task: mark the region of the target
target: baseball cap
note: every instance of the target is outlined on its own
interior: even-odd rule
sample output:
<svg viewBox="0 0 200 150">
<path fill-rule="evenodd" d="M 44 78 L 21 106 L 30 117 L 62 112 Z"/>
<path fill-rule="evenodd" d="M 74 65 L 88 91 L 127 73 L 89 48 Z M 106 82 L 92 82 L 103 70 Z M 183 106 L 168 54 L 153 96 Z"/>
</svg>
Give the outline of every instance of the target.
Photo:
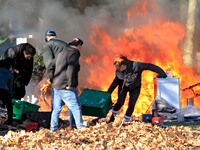
<svg viewBox="0 0 200 150">
<path fill-rule="evenodd" d="M 69 43 L 69 45 L 73 45 L 76 46 L 84 44 L 83 43 L 83 41 L 79 38 L 74 38 L 72 42 Z"/>
<path fill-rule="evenodd" d="M 54 30 L 50 29 L 46 31 L 45 36 L 56 36 L 56 32 Z"/>
</svg>

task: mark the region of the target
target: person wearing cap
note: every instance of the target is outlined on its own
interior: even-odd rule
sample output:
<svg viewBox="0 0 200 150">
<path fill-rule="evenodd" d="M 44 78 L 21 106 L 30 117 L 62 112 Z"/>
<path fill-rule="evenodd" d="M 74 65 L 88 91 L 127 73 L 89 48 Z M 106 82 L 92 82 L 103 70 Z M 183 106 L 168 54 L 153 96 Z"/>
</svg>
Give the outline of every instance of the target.
<svg viewBox="0 0 200 150">
<path fill-rule="evenodd" d="M 61 40 L 58 38 L 57 37 L 56 32 L 54 30 L 50 29 L 45 32 L 45 38 L 46 44 L 43 46 L 42 51 L 43 49 L 42 55 L 43 53 L 43 61 L 45 65 L 46 69 L 47 68 L 49 64 L 58 54 L 59 53 L 65 49 L 65 48 L 69 46 L 68 45 L 65 41 Z"/>
<path fill-rule="evenodd" d="M 12 71 L 14 76 L 13 89 L 12 89 L 13 91 L 14 99 L 20 99 L 24 97 L 26 93 L 25 86 L 27 86 L 29 83 L 32 76 L 34 60 L 34 57 L 36 53 L 36 49 L 31 44 L 27 43 L 23 43 L 9 47 L 4 53 L 2 59 L 4 59 L 8 57 L 12 58 L 15 62 L 15 66 L 14 66 Z"/>
<path fill-rule="evenodd" d="M 116 75 L 107 92 L 112 93 L 117 86 L 118 86 L 118 98 L 117 102 L 112 109 L 112 114 L 110 119 L 109 122 L 113 122 L 115 120 L 115 116 L 118 114 L 120 109 L 124 103 L 128 92 L 129 92 L 129 103 L 128 107 L 124 116 L 124 121 L 129 121 L 131 118 L 135 105 L 140 93 L 142 76 L 141 76 L 143 71 L 145 70 L 149 70 L 155 72 L 159 74 L 158 77 L 166 78 L 167 76 L 163 70 L 160 67 L 153 64 L 147 63 L 143 63 L 141 62 L 128 60 L 126 56 L 124 55 L 117 55 L 114 60 L 114 64 L 116 68 Z"/>
<path fill-rule="evenodd" d="M 69 114 L 70 116 L 70 125 L 72 126 L 76 126 L 77 129 L 84 127 L 83 122 L 82 115 L 81 106 L 76 89 L 78 85 L 78 73 L 80 70 L 80 66 L 79 62 L 80 52 L 82 48 L 83 42 L 82 40 L 78 38 L 74 38 L 73 40 L 66 49 L 59 53 L 50 63 L 47 69 L 47 72 L 51 82 L 54 92 L 54 104 L 53 102 L 54 108 L 51 117 L 50 129 L 54 131 L 58 130 L 57 129 L 59 117 L 61 111 L 65 103 L 70 110 Z"/>
<path fill-rule="evenodd" d="M 47 68 L 50 62 L 62 51 L 67 47 L 69 46 L 65 41 L 61 40 L 58 38 L 57 37 L 56 32 L 53 30 L 52 29 L 48 29 L 45 33 L 45 39 L 46 43 L 43 47 L 42 49 L 43 61 L 45 65 L 46 69 Z M 51 97 L 52 97 L 51 103 L 52 105 L 52 110 L 53 108 L 53 100 L 54 94 L 52 89 Z M 48 78 L 47 76 L 46 78 Z"/>
</svg>

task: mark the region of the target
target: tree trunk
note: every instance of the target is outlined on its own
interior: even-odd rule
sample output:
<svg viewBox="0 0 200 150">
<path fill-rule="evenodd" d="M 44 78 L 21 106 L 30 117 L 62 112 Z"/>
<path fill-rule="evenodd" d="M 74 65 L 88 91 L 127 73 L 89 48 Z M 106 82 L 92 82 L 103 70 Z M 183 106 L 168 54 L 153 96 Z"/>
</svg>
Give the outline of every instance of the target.
<svg viewBox="0 0 200 150">
<path fill-rule="evenodd" d="M 183 49 L 183 61 L 185 65 L 189 67 L 193 67 L 193 59 L 192 57 L 194 52 L 193 43 L 193 39 L 195 23 L 195 16 L 196 2 L 197 4 L 196 0 L 189 0 L 188 3 L 189 1 L 188 10 L 188 16 L 186 24 L 186 37 Z"/>
</svg>

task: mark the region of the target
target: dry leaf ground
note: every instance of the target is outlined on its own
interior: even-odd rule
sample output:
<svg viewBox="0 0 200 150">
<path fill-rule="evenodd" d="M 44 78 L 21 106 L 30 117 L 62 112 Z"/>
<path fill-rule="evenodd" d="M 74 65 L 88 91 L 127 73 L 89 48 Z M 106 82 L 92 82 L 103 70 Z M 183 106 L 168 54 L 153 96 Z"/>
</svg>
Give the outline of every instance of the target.
<svg viewBox="0 0 200 150">
<path fill-rule="evenodd" d="M 152 123 L 136 122 L 127 122 L 117 121 L 107 124 L 103 119 L 96 125 L 84 128 L 80 130 L 74 129 L 73 131 L 70 127 L 62 128 L 56 132 L 44 128 L 34 133 L 32 132 L 19 131 L 17 132 L 10 131 L 4 136 L 0 136 L 0 149 L 3 150 L 21 149 L 24 150 L 32 149 L 39 150 L 47 150 L 51 149 L 58 150 L 92 150 L 96 149 L 101 150 L 140 150 L 158 150 L 162 149 L 167 150 L 177 150 L 200 149 L 200 129 L 193 130 L 189 127 L 179 126 L 170 126 L 166 128 L 162 128 L 156 125 L 152 126 Z"/>
</svg>

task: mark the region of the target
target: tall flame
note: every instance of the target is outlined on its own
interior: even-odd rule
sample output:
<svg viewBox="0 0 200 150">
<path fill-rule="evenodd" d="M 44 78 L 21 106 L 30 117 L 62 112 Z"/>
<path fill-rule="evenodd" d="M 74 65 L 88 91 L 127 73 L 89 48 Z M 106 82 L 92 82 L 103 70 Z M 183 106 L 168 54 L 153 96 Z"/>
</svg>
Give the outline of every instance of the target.
<svg viewBox="0 0 200 150">
<path fill-rule="evenodd" d="M 147 7 L 147 1 L 143 1 L 145 2 L 137 8 L 131 8 L 127 14 L 127 18 L 130 23 L 130 27 L 125 29 L 123 33 L 114 38 L 109 35 L 100 25 L 94 25 L 91 27 L 92 31 L 89 39 L 91 43 L 95 46 L 99 53 L 97 55 L 93 55 L 85 59 L 86 64 L 87 63 L 93 60 L 96 60 L 91 63 L 90 77 L 86 80 L 91 84 L 99 86 L 101 90 L 106 91 L 113 80 L 115 76 L 115 69 L 113 63 L 113 59 L 116 54 L 122 53 L 132 60 L 150 63 L 160 66 L 163 70 L 167 70 L 167 68 L 171 68 L 174 76 L 180 78 L 180 85 L 181 89 L 196 83 L 199 81 L 200 77 L 199 75 L 195 75 L 194 71 L 190 68 L 184 65 L 182 59 L 181 55 L 181 51 L 179 47 L 180 42 L 185 36 L 185 30 L 184 25 L 178 22 L 171 22 L 166 20 L 162 17 L 149 18 L 149 23 L 140 24 L 134 27 L 135 20 L 141 17 L 145 19 L 146 9 L 153 9 L 153 7 L 156 7 L 155 4 Z M 154 88 L 154 78 L 157 74 L 153 72 L 149 71 L 144 71 L 142 75 L 142 86 L 141 93 L 136 104 L 135 108 L 134 113 L 138 114 L 145 113 L 154 100 L 155 93 Z M 184 107 L 186 105 L 187 99 L 192 96 L 187 94 L 181 90 L 181 106 Z M 124 114 L 127 108 L 129 98 L 128 95 L 126 101 L 121 111 L 121 114 Z M 112 98 L 113 102 L 117 102 L 117 89 L 112 93 Z M 198 96 L 194 98 L 194 103 L 195 107 L 200 107 L 198 103 L 199 99 L 198 95 L 195 96 Z M 141 15 L 135 15 L 135 13 L 139 14 Z M 134 19 L 131 17 L 134 16 Z"/>
<path fill-rule="evenodd" d="M 92 44 L 96 49 L 97 53 L 85 58 L 86 59 L 81 58 L 82 61 L 90 66 L 90 76 L 86 79 L 89 84 L 87 88 L 94 86 L 92 85 L 99 87 L 99 90 L 107 91 L 115 76 L 115 68 L 113 64 L 114 55 L 121 53 L 127 56 L 131 60 L 155 64 L 162 68 L 164 70 L 171 68 L 173 75 L 180 79 L 181 107 L 187 106 L 187 98 L 194 98 L 194 106 L 200 108 L 200 97 L 198 93 L 200 90 L 199 86 L 185 89 L 185 88 L 197 83 L 200 81 L 200 76 L 195 73 L 193 69 L 188 67 L 183 63 L 181 51 L 180 47 L 185 36 L 185 26 L 179 22 L 174 22 L 167 20 L 163 14 L 162 16 L 162 10 L 158 8 L 154 1 L 142 0 L 144 1 L 134 1 L 134 5 L 127 13 L 127 21 L 128 23 L 121 34 L 115 34 L 115 37 L 105 30 L 103 26 L 96 24 L 91 24 L 91 33 L 89 37 L 90 44 Z M 151 105 L 154 100 L 155 94 L 156 93 L 155 84 L 156 84 L 154 79 L 157 75 L 156 73 L 149 71 L 144 71 L 142 74 L 142 85 L 141 92 L 135 107 L 134 114 L 140 114 L 145 113 L 149 110 Z M 128 106 L 129 96 L 128 94 L 125 103 L 120 112 L 121 116 L 125 113 Z M 117 100 L 117 87 L 112 94 L 112 100 L 114 104 Z M 148 12 L 155 9 L 157 10 L 157 14 L 152 17 Z M 79 93 L 82 91 L 79 88 Z"/>
</svg>

